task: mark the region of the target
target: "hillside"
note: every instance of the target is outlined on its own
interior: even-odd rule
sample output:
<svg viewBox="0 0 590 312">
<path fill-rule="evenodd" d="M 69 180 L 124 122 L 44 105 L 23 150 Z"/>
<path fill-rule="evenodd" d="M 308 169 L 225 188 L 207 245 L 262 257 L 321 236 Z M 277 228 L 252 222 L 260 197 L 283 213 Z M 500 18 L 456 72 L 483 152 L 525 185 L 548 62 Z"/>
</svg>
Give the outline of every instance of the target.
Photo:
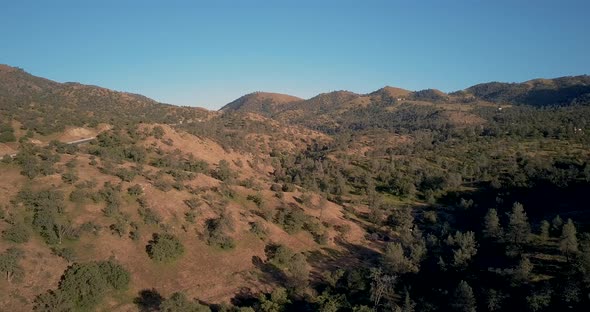
<svg viewBox="0 0 590 312">
<path fill-rule="evenodd" d="M 0 306 L 10 311 L 336 311 L 563 310 L 583 311 L 590 303 L 590 209 L 585 204 L 590 182 L 590 105 L 529 105 L 497 97 L 478 88 L 449 95 L 433 88 L 414 92 L 388 86 L 366 95 L 345 91 L 324 93 L 307 100 L 277 94 L 255 93 L 234 101 L 219 112 L 159 103 L 142 96 L 74 83 L 59 83 L 30 75 L 20 69 L 4 66 L 0 67 L 0 245 Z M 584 76 L 577 81 L 531 81 L 529 88 L 584 89 Z"/>
</svg>

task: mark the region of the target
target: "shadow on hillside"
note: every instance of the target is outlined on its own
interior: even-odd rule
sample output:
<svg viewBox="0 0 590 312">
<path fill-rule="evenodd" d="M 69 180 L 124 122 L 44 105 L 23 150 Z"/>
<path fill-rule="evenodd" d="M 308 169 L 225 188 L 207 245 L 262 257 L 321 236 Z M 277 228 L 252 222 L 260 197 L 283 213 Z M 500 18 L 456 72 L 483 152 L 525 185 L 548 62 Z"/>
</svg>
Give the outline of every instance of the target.
<svg viewBox="0 0 590 312">
<path fill-rule="evenodd" d="M 475 202 L 473 207 L 466 209 L 464 213 L 453 213 L 455 220 L 453 220 L 454 226 L 462 230 L 478 230 L 482 223 L 485 214 L 489 208 L 496 208 L 502 224 L 507 221 L 507 214 L 511 209 L 514 202 L 519 202 L 523 205 L 531 224 L 537 224 L 542 220 L 550 220 L 559 214 L 563 219 L 572 218 L 578 227 L 579 232 L 590 228 L 590 206 L 584 205 L 590 185 L 588 182 L 573 182 L 565 187 L 560 187 L 540 180 L 531 182 L 532 187 L 518 187 L 494 189 L 486 183 L 481 183 L 472 185 L 475 189 L 470 191 L 454 192 L 449 192 L 437 201 L 444 206 L 460 209 L 460 199 L 471 199 Z"/>
<path fill-rule="evenodd" d="M 158 291 L 152 288 L 153 289 L 146 289 L 142 290 L 138 293 L 138 297 L 136 297 L 133 301 L 137 306 L 140 312 L 151 312 L 160 311 L 160 306 L 164 298 L 160 295 Z"/>
<path fill-rule="evenodd" d="M 256 256 L 252 256 L 252 264 L 262 272 L 262 274 L 259 279 L 262 283 L 272 284 L 277 283 L 282 284 L 286 282 L 287 278 L 285 274 L 279 269 L 273 265 L 269 263 L 264 262 L 260 257 Z"/>
<path fill-rule="evenodd" d="M 311 275 L 312 281 L 317 281 L 325 278 L 321 275 L 327 272 L 332 272 L 339 269 L 351 269 L 357 267 L 361 264 L 368 265 L 375 265 L 378 261 L 380 254 L 376 251 L 361 245 L 353 244 L 336 237 L 335 243 L 340 249 L 325 248 L 308 252 L 307 255 L 308 262 L 314 269 Z"/>
</svg>

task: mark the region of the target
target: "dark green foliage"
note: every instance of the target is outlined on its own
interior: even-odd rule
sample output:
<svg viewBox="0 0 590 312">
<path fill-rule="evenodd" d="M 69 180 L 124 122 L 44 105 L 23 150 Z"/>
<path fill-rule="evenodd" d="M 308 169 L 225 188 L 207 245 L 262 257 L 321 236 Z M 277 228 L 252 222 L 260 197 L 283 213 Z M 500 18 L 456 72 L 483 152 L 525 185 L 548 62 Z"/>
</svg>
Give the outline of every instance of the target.
<svg viewBox="0 0 590 312">
<path fill-rule="evenodd" d="M 180 241 L 177 237 L 171 234 L 166 233 L 160 234 L 154 233 L 146 248 L 149 257 L 155 261 L 162 262 L 170 262 L 175 260 L 179 258 L 183 255 L 184 251 L 184 247 Z"/>
<path fill-rule="evenodd" d="M 35 301 L 35 311 L 66 311 L 70 309 L 86 311 L 91 310 L 97 306 L 111 289 L 118 290 L 122 290 L 126 288 L 130 280 L 130 275 L 122 266 L 110 260 L 109 261 L 93 262 L 80 264 L 76 262 L 65 271 L 61 281 L 57 290 L 51 290 L 44 294 L 38 296 Z"/>
<path fill-rule="evenodd" d="M 477 251 L 477 243 L 475 239 L 475 232 L 468 232 L 464 233 L 457 231 L 454 236 L 449 235 L 446 241 L 449 246 L 454 247 L 453 252 L 453 262 L 452 262 L 455 267 L 463 268 L 468 265 L 472 258 L 476 255 Z"/>
</svg>

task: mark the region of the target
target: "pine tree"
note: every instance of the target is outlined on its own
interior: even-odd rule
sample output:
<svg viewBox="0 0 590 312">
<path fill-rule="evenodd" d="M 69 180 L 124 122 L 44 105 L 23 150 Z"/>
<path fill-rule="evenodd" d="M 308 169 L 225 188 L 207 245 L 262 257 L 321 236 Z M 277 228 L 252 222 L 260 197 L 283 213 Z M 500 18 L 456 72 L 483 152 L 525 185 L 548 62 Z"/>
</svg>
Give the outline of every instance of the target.
<svg viewBox="0 0 590 312">
<path fill-rule="evenodd" d="M 519 245 L 527 242 L 530 234 L 530 227 L 526 213 L 522 204 L 515 202 L 512 208 L 512 212 L 509 216 L 509 222 L 507 234 L 507 238 L 509 242 Z"/>
<path fill-rule="evenodd" d="M 491 238 L 497 239 L 501 237 L 503 230 L 501 227 L 499 218 L 497 214 L 497 210 L 491 207 L 488 211 L 484 219 L 484 228 L 483 232 L 486 237 Z"/>
<path fill-rule="evenodd" d="M 530 278 L 531 273 L 533 269 L 533 265 L 527 257 L 523 257 L 519 263 L 519 264 L 514 270 L 513 280 L 518 283 L 523 283 L 527 282 Z"/>
<path fill-rule="evenodd" d="M 560 250 L 565 254 L 568 261 L 568 263 L 570 259 L 570 255 L 578 252 L 578 243 L 576 235 L 576 228 L 571 219 L 568 219 L 566 224 L 562 227 L 562 231 L 560 243 Z"/>
<path fill-rule="evenodd" d="M 468 283 L 462 280 L 458 285 L 454 293 L 453 301 L 451 304 L 453 310 L 461 312 L 476 312 L 476 303 L 472 288 L 470 287 Z"/>
</svg>

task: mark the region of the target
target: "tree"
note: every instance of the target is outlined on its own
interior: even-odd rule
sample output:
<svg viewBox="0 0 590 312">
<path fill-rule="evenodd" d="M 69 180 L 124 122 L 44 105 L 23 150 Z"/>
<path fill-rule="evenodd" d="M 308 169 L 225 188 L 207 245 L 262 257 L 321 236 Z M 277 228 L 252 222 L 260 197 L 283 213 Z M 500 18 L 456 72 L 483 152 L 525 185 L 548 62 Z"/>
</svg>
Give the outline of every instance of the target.
<svg viewBox="0 0 590 312">
<path fill-rule="evenodd" d="M 496 239 L 500 238 L 502 236 L 503 230 L 500 224 L 499 218 L 497 214 L 497 210 L 493 208 L 490 208 L 484 218 L 484 227 L 483 232 L 486 237 Z"/>
<path fill-rule="evenodd" d="M 461 280 L 454 292 L 453 299 L 451 306 L 455 311 L 464 312 L 476 312 L 476 303 L 473 291 L 469 284 L 463 280 Z"/>
<path fill-rule="evenodd" d="M 406 291 L 403 304 L 401 308 L 401 312 L 414 312 L 415 310 L 416 303 L 411 299 L 408 291 Z"/>
<path fill-rule="evenodd" d="M 490 289 L 487 293 L 486 302 L 487 307 L 489 311 L 499 311 L 501 310 L 503 301 L 506 299 L 506 295 L 505 295 L 501 292 L 494 289 Z"/>
<path fill-rule="evenodd" d="M 528 258 L 529 257 L 523 257 L 516 268 L 514 269 L 513 274 L 513 278 L 515 282 L 519 283 L 523 283 L 527 282 L 530 278 L 530 276 L 534 266 L 533 265 Z"/>
<path fill-rule="evenodd" d="M 384 274 L 382 270 L 378 268 L 377 269 L 373 268 L 370 273 L 371 283 L 370 298 L 373 303 L 374 311 L 376 311 L 380 305 L 382 299 L 392 300 L 395 295 L 395 285 L 398 278 L 394 275 Z"/>
<path fill-rule="evenodd" d="M 519 245 L 523 244 L 527 242 L 530 234 L 530 227 L 526 213 L 522 204 L 515 202 L 512 208 L 512 212 L 509 216 L 509 223 L 507 233 L 507 237 L 508 241 L 515 245 Z"/>
<path fill-rule="evenodd" d="M 469 231 L 464 233 L 457 231 L 454 236 L 449 235 L 447 239 L 447 245 L 452 246 L 458 247 L 453 250 L 453 264 L 455 267 L 462 268 L 466 267 L 477 252 L 477 244 L 474 232 Z"/>
<path fill-rule="evenodd" d="M 394 242 L 387 244 L 382 260 L 384 267 L 393 273 L 399 274 L 410 273 L 410 272 L 414 273 L 419 270 L 418 266 L 406 255 L 403 246 L 399 243 Z"/>
<path fill-rule="evenodd" d="M 568 263 L 570 259 L 570 255 L 574 254 L 578 252 L 578 243 L 576 235 L 577 235 L 575 226 L 572 220 L 568 219 L 566 224 L 562 228 L 562 232 L 560 240 L 559 250 L 565 254 L 568 261 Z"/>
<path fill-rule="evenodd" d="M 57 290 L 50 290 L 46 293 L 38 296 L 35 300 L 35 310 L 40 311 L 82 311 L 93 310 L 94 307 L 99 304 L 110 289 L 121 290 L 126 288 L 129 282 L 130 276 L 128 272 L 122 266 L 115 262 L 107 261 L 84 263 L 75 263 L 66 269 Z"/>
</svg>

